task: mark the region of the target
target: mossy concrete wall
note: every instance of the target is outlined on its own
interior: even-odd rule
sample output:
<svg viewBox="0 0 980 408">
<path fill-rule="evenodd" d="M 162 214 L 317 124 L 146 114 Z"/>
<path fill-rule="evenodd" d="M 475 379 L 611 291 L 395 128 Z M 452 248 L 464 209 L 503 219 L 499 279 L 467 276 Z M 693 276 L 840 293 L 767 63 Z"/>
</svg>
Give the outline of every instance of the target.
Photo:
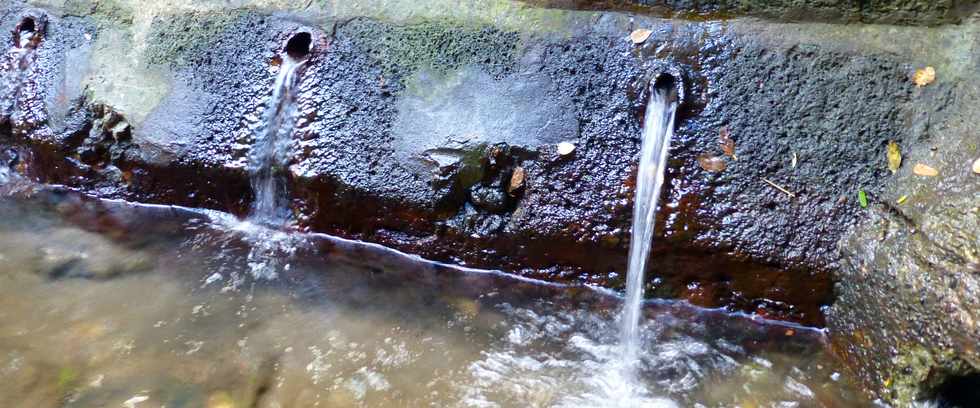
<svg viewBox="0 0 980 408">
<path fill-rule="evenodd" d="M 895 298 L 911 305 L 913 292 L 886 283 L 905 282 L 967 305 L 978 293 L 973 283 L 948 291 L 941 271 L 954 270 L 968 283 L 977 229 L 957 219 L 975 220 L 976 180 L 962 165 L 977 154 L 974 134 L 978 30 L 976 21 L 938 27 L 784 23 L 741 18 L 660 19 L 649 14 L 540 8 L 522 2 L 374 1 L 240 1 L 37 1 L 5 7 L 0 32 L 9 33 L 22 16 L 47 14 L 51 22 L 44 43 L 24 72 L 5 66 L 1 90 L 15 102 L 0 115 L 0 143 L 21 153 L 17 169 L 38 180 L 69 185 L 99 196 L 212 208 L 244 215 L 252 199 L 244 165 L 276 74 L 275 58 L 292 32 L 308 30 L 316 34 L 315 51 L 301 82 L 290 179 L 295 216 L 301 227 L 384 244 L 433 259 L 508 271 L 554 281 L 620 285 L 624 271 L 646 80 L 668 65 L 685 73 L 689 96 L 679 121 L 649 277 L 654 294 L 819 325 L 839 283 L 830 323 L 839 348 L 870 389 L 900 404 L 931 390 L 917 385 L 923 374 L 957 362 L 957 374 L 975 369 L 974 357 L 941 340 L 950 333 L 918 337 L 914 344 L 896 335 L 915 322 L 941 321 L 964 342 L 978 338 L 965 317 L 948 317 L 939 301 L 891 314 L 884 305 Z M 739 158 L 720 174 L 698 166 L 700 154 L 720 154 L 717 135 L 723 126 L 732 132 Z M 934 262 L 891 279 L 894 267 L 872 262 L 871 253 Z M 921 235 L 909 239 L 875 226 L 883 219 L 907 219 Z M 888 172 L 885 149 L 889 141 L 899 141 L 907 162 L 896 176 Z M 906 374 L 888 352 L 912 344 L 897 362 L 928 354 L 937 365 L 919 364 Z M 910 82 L 913 71 L 927 65 L 937 69 L 937 81 L 921 89 Z M 920 160 L 940 169 L 940 177 L 918 178 L 909 169 Z M 653 29 L 650 39 L 638 46 L 627 39 L 635 28 Z M 572 155 L 557 154 L 558 140 L 576 144 Z M 765 183 L 765 178 L 795 193 L 794 199 Z M 952 252 L 949 269 L 931 259 Z M 858 190 L 870 196 L 870 209 L 859 206 Z M 890 384 L 906 384 L 903 392 L 887 391 Z M 511 190 L 516 173 L 523 183 Z"/>
<path fill-rule="evenodd" d="M 533 3 L 550 6 L 570 8 L 619 9 L 660 14 L 666 16 L 715 19 L 736 16 L 754 16 L 784 21 L 854 23 L 859 22 L 910 25 L 932 25 L 958 23 L 976 11 L 978 2 L 974 0 L 878 0 L 872 1 L 850 0 L 643 0 L 528 0 Z"/>
</svg>

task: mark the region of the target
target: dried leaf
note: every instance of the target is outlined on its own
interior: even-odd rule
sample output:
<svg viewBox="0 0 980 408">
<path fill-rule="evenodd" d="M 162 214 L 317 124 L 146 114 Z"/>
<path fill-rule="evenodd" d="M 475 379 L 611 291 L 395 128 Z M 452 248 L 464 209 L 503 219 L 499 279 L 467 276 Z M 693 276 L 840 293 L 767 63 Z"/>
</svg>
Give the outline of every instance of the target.
<svg viewBox="0 0 980 408">
<path fill-rule="evenodd" d="M 792 155 L 791 162 L 791 166 L 792 168 L 796 168 L 798 163 L 798 157 L 796 152 L 793 152 Z"/>
<path fill-rule="evenodd" d="M 936 76 L 936 72 L 934 68 L 930 66 L 920 69 L 916 70 L 913 77 L 913 81 L 917 87 L 923 87 L 928 85 L 935 81 Z"/>
<path fill-rule="evenodd" d="M 895 202 L 900 205 L 904 204 L 907 200 L 908 199 L 908 195 L 903 195 Z"/>
<path fill-rule="evenodd" d="M 972 171 L 976 174 L 980 174 L 980 158 L 979 158 L 973 162 L 972 167 Z"/>
<path fill-rule="evenodd" d="M 933 177 L 938 176 L 939 172 L 934 168 L 924 164 L 919 163 L 914 166 L 913 170 L 914 174 L 927 177 Z"/>
<path fill-rule="evenodd" d="M 565 156 L 569 155 L 574 151 L 576 147 L 573 143 L 567 142 L 560 142 L 557 147 L 558 154 L 561 156 Z"/>
<path fill-rule="evenodd" d="M 646 41 L 651 35 L 652 31 L 648 29 L 635 29 L 630 35 L 631 41 L 635 44 L 640 44 Z"/>
<path fill-rule="evenodd" d="M 859 190 L 858 194 L 859 202 L 860 206 L 863 208 L 867 208 L 868 206 L 868 200 L 867 195 L 863 190 Z"/>
<path fill-rule="evenodd" d="M 508 188 L 508 193 L 513 195 L 523 188 L 525 183 L 526 177 L 526 171 L 521 167 L 516 167 L 513 172 L 510 181 Z"/>
<path fill-rule="evenodd" d="M 887 151 L 888 167 L 894 175 L 897 172 L 901 165 L 902 161 L 902 157 L 899 146 L 895 141 L 890 141 L 887 147 Z"/>
<path fill-rule="evenodd" d="M 704 153 L 699 155 L 697 159 L 700 166 L 703 169 L 710 172 L 721 172 L 727 169 L 727 164 L 723 158 L 716 156 L 712 156 Z"/>
<path fill-rule="evenodd" d="M 737 158 L 735 155 L 735 144 L 734 140 L 730 138 L 730 133 L 727 127 L 722 127 L 719 133 L 719 141 L 724 154 L 737 160 Z"/>
</svg>

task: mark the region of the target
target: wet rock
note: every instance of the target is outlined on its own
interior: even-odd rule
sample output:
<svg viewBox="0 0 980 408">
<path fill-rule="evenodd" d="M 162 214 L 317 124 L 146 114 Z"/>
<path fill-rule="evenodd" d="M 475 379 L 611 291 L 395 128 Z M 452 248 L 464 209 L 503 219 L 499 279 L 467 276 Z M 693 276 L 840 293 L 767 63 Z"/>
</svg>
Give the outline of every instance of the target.
<svg viewBox="0 0 980 408">
<path fill-rule="evenodd" d="M 30 272 L 38 274 L 49 279 L 76 278 L 105 279 L 146 270 L 152 266 L 150 258 L 143 254 L 122 248 L 100 235 L 71 228 L 54 229 L 45 242 L 31 242 L 19 234 L 9 234 L 0 241 L 0 250 L 4 260 L 11 263 L 12 272 Z"/>
<path fill-rule="evenodd" d="M 926 162 L 940 170 L 925 178 L 915 169 L 902 168 L 882 191 L 883 203 L 869 207 L 870 218 L 855 226 L 841 242 L 842 263 L 837 276 L 837 299 L 827 316 L 836 349 L 856 375 L 875 396 L 895 406 L 910 406 L 914 401 L 931 400 L 943 406 L 971 406 L 977 403 L 976 380 L 980 374 L 980 214 L 980 188 L 975 175 L 962 165 L 976 156 L 978 147 L 973 123 L 980 111 L 977 105 L 963 102 L 980 97 L 980 88 L 971 80 L 918 96 L 913 118 L 931 121 L 928 141 L 914 145 L 908 154 L 912 162 Z M 960 101 L 956 109 L 946 110 L 940 102 L 949 98 Z M 974 77 L 978 59 L 974 41 L 971 61 Z"/>
<path fill-rule="evenodd" d="M 507 206 L 507 200 L 506 193 L 498 187 L 494 186 L 475 186 L 470 193 L 472 202 L 479 208 L 485 211 L 493 213 L 498 213 L 504 211 Z"/>
<path fill-rule="evenodd" d="M 887 0 L 864 3 L 848 1 L 800 0 L 762 2 L 753 0 L 702 0 L 698 1 L 680 0 L 530 0 L 534 3 L 558 7 L 593 9 L 615 9 L 639 11 L 663 15 L 704 15 L 722 18 L 735 15 L 749 15 L 791 21 L 871 22 L 895 24 L 925 24 L 956 23 L 968 16 L 976 7 L 976 0 L 942 1 L 918 0 Z"/>
</svg>

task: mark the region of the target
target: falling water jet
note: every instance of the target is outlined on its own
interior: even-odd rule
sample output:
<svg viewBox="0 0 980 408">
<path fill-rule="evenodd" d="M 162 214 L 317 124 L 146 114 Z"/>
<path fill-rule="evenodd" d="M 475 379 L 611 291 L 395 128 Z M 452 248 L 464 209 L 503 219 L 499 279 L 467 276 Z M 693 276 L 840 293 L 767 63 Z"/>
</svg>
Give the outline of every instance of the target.
<svg viewBox="0 0 980 408">
<path fill-rule="evenodd" d="M 0 62 L 0 91 L 0 118 L 8 118 L 19 113 L 24 83 L 27 78 L 29 68 L 36 59 L 36 50 L 40 47 L 43 40 L 47 22 L 46 17 L 42 14 L 37 16 L 31 15 L 23 17 L 14 28 L 11 34 L 11 45 Z"/>
<path fill-rule="evenodd" d="M 294 102 L 300 73 L 308 60 L 312 45 L 312 35 L 308 32 L 301 32 L 292 36 L 285 45 L 278 73 L 274 84 L 273 93 L 263 119 L 262 125 L 256 133 L 256 141 L 250 152 L 249 168 L 255 199 L 251 211 L 250 220 L 273 227 L 287 226 L 291 217 L 286 188 L 286 169 L 295 119 L 295 106 Z"/>
<path fill-rule="evenodd" d="M 655 215 L 662 186 L 670 142 L 673 135 L 674 122 L 680 94 L 678 81 L 674 76 L 664 73 L 657 77 L 651 86 L 650 98 L 647 105 L 643 126 L 641 154 L 636 184 L 635 204 L 632 225 L 632 233 L 629 256 L 626 297 L 623 313 L 621 340 L 623 367 L 633 368 L 637 361 L 640 341 L 639 326 L 642 308 L 644 274 L 653 239 L 655 223 Z"/>
<path fill-rule="evenodd" d="M 252 275 L 257 278 L 275 279 L 281 269 L 288 269 L 290 265 L 283 263 L 293 255 L 298 244 L 295 238 L 285 231 L 292 223 L 292 215 L 289 203 L 287 184 L 288 163 L 296 117 L 295 101 L 300 74 L 307 63 L 313 47 L 313 35 L 309 32 L 298 32 L 287 41 L 279 58 L 281 63 L 274 83 L 272 96 L 263 116 L 263 121 L 256 132 L 256 140 L 249 154 L 249 170 L 251 183 L 255 197 L 248 220 L 235 227 L 244 232 L 252 247 L 247 259 Z"/>
</svg>

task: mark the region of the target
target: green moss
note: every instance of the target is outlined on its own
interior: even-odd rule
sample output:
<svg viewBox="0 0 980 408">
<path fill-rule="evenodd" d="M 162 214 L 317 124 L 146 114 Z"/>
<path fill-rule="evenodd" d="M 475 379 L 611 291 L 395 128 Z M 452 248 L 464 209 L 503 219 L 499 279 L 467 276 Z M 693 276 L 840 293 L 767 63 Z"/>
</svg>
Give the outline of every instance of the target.
<svg viewBox="0 0 980 408">
<path fill-rule="evenodd" d="M 487 155 L 488 146 L 486 143 L 482 143 L 470 150 L 464 151 L 461 160 L 461 167 L 458 176 L 458 181 L 463 189 L 467 189 L 481 181 L 485 172 L 485 159 Z"/>
<path fill-rule="evenodd" d="M 439 73 L 447 73 L 468 65 L 480 65 L 493 75 L 502 75 L 512 70 L 517 60 L 520 38 L 517 32 L 506 32 L 490 26 L 474 26 L 448 21 L 431 21 L 405 26 L 393 26 L 371 20 L 359 20 L 345 26 L 344 33 L 379 62 L 386 73 L 408 75 L 423 69 Z"/>
<path fill-rule="evenodd" d="M 575 16 L 585 19 L 590 18 L 590 13 L 580 13 L 564 10 L 536 6 L 533 2 L 509 0 L 460 1 L 456 0 L 351 0 L 347 1 L 325 0 L 315 0 L 316 7 L 325 12 L 328 16 L 343 20 L 360 17 L 366 17 L 405 24 L 444 19 L 474 24 L 491 25 L 504 29 L 527 33 L 558 32 L 567 33 Z"/>
<path fill-rule="evenodd" d="M 119 2 L 119 0 L 67 0 L 64 7 L 66 14 L 92 17 L 101 24 L 133 24 L 133 19 L 132 10 Z"/>
<path fill-rule="evenodd" d="M 57 381 L 57 385 L 58 389 L 63 391 L 69 388 L 78 380 L 79 374 L 76 370 L 70 367 L 64 367 L 59 370 Z"/>
<path fill-rule="evenodd" d="M 244 10 L 230 10 L 219 12 L 196 12 L 183 14 L 156 16 L 153 21 L 146 41 L 148 45 L 145 55 L 146 62 L 151 65 L 166 64 L 177 67 L 187 64 L 187 57 L 205 48 L 214 38 L 248 12 Z"/>
</svg>

